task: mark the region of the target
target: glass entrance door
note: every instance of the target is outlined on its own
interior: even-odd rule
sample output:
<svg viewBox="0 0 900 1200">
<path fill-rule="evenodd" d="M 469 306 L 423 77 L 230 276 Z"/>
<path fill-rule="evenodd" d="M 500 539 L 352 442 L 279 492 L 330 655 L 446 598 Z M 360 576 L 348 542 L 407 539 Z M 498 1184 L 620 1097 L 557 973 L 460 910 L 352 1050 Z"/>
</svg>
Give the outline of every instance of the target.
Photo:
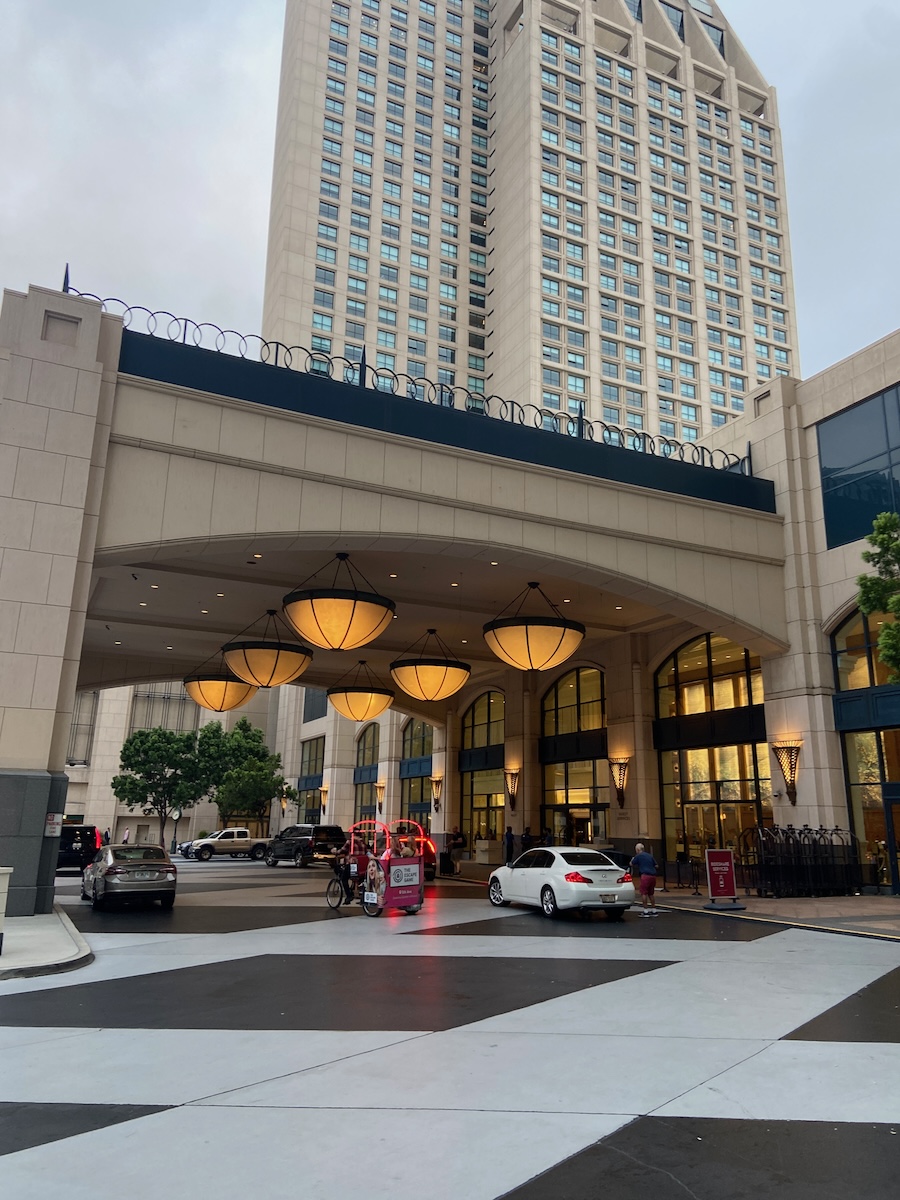
<svg viewBox="0 0 900 1200">
<path fill-rule="evenodd" d="M 702 804 L 684 804 L 684 820 L 687 852 L 690 859 L 704 859 L 706 849 L 731 849 L 737 852 L 740 846 L 740 837 L 744 830 L 756 827 L 758 822 L 757 805 L 750 803 L 733 803 L 718 801 Z"/>
</svg>

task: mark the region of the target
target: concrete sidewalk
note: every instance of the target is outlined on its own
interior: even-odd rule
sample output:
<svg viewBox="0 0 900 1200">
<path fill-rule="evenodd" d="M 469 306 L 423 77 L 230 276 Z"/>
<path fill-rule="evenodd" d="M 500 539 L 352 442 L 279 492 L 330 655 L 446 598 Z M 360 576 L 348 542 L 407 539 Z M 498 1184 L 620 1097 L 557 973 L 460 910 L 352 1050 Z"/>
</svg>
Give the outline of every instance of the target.
<svg viewBox="0 0 900 1200">
<path fill-rule="evenodd" d="M 19 978 L 66 971 L 85 965 L 94 959 L 88 944 L 59 906 L 55 905 L 51 913 L 37 916 L 5 918 L 2 952 L 0 956 L 0 980 Z"/>
<path fill-rule="evenodd" d="M 734 919 L 765 921 L 788 926 L 892 940 L 900 940 L 900 897 L 889 895 L 869 895 L 830 897 L 777 898 L 753 896 L 739 896 L 737 903 L 746 907 L 744 911 L 733 911 Z M 657 889 L 656 898 L 659 907 L 695 911 L 704 917 L 710 911 L 704 907 L 708 902 L 706 895 L 695 896 L 683 891 L 662 891 Z M 715 914 L 729 915 L 730 907 L 726 900 L 716 904 Z"/>
</svg>

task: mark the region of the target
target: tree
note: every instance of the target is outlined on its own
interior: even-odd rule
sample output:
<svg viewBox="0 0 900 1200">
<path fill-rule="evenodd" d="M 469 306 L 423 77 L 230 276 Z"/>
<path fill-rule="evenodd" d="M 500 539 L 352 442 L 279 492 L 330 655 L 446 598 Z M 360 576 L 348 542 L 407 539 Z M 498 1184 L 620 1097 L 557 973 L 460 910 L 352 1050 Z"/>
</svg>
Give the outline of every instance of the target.
<svg viewBox="0 0 900 1200">
<path fill-rule="evenodd" d="M 882 624 L 878 639 L 878 654 L 881 661 L 890 671 L 890 683 L 900 683 L 900 517 L 897 513 L 887 512 L 879 515 L 873 523 L 873 532 L 865 538 L 874 549 L 862 551 L 862 560 L 875 568 L 875 575 L 862 575 L 857 578 L 859 609 L 866 614 L 880 612 L 893 615 L 898 620 Z"/>
<path fill-rule="evenodd" d="M 155 814 L 158 818 L 160 844 L 165 845 L 165 826 L 173 810 L 192 808 L 206 793 L 211 783 L 205 765 L 198 753 L 197 736 L 194 732 L 180 733 L 162 728 L 136 730 L 123 744 L 120 759 L 120 769 L 125 773 L 115 776 L 111 782 L 112 792 L 130 809 L 139 808 L 147 815 Z"/>
<path fill-rule="evenodd" d="M 242 765 L 227 772 L 218 790 L 216 802 L 223 820 L 238 816 L 264 822 L 268 817 L 272 800 L 279 796 L 290 800 L 296 797 L 296 792 L 286 784 L 284 777 L 280 773 L 280 758 L 277 754 L 265 759 L 249 759 Z"/>
</svg>

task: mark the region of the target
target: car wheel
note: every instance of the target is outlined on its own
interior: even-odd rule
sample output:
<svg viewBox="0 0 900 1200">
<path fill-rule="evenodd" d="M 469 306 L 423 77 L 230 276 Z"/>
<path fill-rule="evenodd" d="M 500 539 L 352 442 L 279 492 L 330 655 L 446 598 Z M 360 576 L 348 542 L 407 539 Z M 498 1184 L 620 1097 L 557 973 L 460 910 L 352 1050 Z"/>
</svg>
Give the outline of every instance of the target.
<svg viewBox="0 0 900 1200">
<path fill-rule="evenodd" d="M 82 880 L 81 886 L 80 899 L 83 901 L 87 901 L 91 899 L 91 897 L 86 890 L 84 880 Z"/>
<path fill-rule="evenodd" d="M 293 861 L 296 868 L 304 868 L 307 864 L 302 851 L 297 851 L 294 855 Z"/>
<path fill-rule="evenodd" d="M 173 909 L 175 901 L 175 894 L 162 897 L 160 901 L 161 907 L 164 910 L 169 910 Z"/>
<path fill-rule="evenodd" d="M 379 917 L 383 910 L 377 903 L 364 902 L 363 908 L 366 915 L 372 917 Z"/>
<path fill-rule="evenodd" d="M 608 909 L 606 912 L 606 920 L 617 922 L 624 920 L 625 910 L 623 909 Z"/>
<path fill-rule="evenodd" d="M 254 847 L 250 853 L 250 858 L 255 861 L 259 861 L 264 859 L 266 853 L 266 849 L 264 845 L 259 845 Z"/>
<path fill-rule="evenodd" d="M 558 908 L 555 895 L 551 887 L 546 886 L 542 889 L 540 897 L 541 908 L 544 915 L 549 918 L 555 917 L 558 912 Z"/>
<path fill-rule="evenodd" d="M 267 866 L 273 868 L 278 866 L 278 860 L 273 851 L 268 851 L 265 855 L 264 860 Z"/>
<path fill-rule="evenodd" d="M 411 906 L 405 908 L 406 913 L 410 915 L 416 915 L 421 909 L 422 905 L 417 905 Z"/>
<path fill-rule="evenodd" d="M 199 861 L 206 862 L 210 860 L 212 856 L 212 848 L 208 847 L 201 847 L 196 853 L 196 857 Z"/>
<path fill-rule="evenodd" d="M 232 859 L 236 859 L 241 856 L 239 854 L 235 852 L 236 853 L 230 853 L 230 855 L 229 855 Z"/>
<path fill-rule="evenodd" d="M 492 878 L 489 885 L 488 897 L 491 904 L 495 906 L 509 906 L 510 901 L 504 899 L 502 892 L 502 887 L 498 879 Z"/>
<path fill-rule="evenodd" d="M 96 883 L 92 886 L 91 900 L 92 908 L 94 912 L 103 911 L 106 905 L 105 898 L 100 896 L 97 891 Z"/>
</svg>

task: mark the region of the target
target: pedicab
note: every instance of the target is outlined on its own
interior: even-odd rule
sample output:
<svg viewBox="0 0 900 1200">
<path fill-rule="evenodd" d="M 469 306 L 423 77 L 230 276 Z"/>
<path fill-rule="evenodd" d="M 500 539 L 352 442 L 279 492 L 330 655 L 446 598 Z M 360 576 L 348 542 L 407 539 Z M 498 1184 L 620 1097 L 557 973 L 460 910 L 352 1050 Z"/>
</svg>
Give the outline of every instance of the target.
<svg viewBox="0 0 900 1200">
<path fill-rule="evenodd" d="M 356 878 L 356 885 L 361 895 L 364 912 L 370 917 L 380 916 L 385 909 L 397 908 L 412 914 L 420 912 L 424 899 L 424 867 L 422 849 L 425 834 L 421 826 L 414 821 L 402 820 L 386 823 L 371 818 L 356 823 L 348 830 L 351 842 L 350 879 Z"/>
</svg>

